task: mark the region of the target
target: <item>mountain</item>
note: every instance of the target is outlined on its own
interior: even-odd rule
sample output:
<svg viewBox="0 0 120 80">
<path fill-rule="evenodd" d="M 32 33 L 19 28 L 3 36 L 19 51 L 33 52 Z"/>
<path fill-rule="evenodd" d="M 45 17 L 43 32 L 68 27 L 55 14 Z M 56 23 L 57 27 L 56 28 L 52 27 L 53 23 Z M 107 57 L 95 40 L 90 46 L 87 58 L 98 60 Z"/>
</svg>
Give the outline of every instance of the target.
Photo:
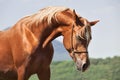
<svg viewBox="0 0 120 80">
<path fill-rule="evenodd" d="M 56 61 L 69 60 L 71 60 L 71 57 L 70 57 L 68 52 L 66 50 L 63 45 L 60 41 L 55 40 L 51 43 L 53 43 L 54 51 L 54 55 L 53 60 Z"/>
</svg>

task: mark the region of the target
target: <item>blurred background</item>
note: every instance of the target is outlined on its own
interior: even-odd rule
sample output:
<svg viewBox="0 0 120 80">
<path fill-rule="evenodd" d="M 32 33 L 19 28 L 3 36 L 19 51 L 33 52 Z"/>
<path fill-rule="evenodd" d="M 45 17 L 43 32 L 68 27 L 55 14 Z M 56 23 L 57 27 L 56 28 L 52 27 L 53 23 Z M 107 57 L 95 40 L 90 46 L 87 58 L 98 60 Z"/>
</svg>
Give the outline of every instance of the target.
<svg viewBox="0 0 120 80">
<path fill-rule="evenodd" d="M 77 13 L 83 17 L 87 18 L 89 21 L 96 20 L 100 20 L 100 22 L 96 24 L 96 25 L 92 27 L 92 40 L 89 46 L 89 55 L 91 58 L 91 62 L 93 62 L 95 66 L 92 66 L 92 69 L 89 70 L 91 70 L 95 67 L 94 71 L 90 71 L 95 74 L 98 72 L 93 72 L 99 68 L 101 70 L 97 70 L 99 71 L 103 71 L 103 73 L 107 73 L 106 74 L 99 76 L 98 80 L 120 80 L 120 77 L 118 76 L 118 78 L 117 79 L 113 79 L 114 75 L 118 75 L 120 75 L 120 69 L 114 70 L 118 72 L 117 74 L 113 74 L 117 72 L 111 71 L 115 68 L 112 66 L 110 68 L 110 65 L 114 65 L 117 64 L 116 68 L 120 62 L 120 38 L 120 0 L 77 0 L 0 0 L 0 30 L 4 30 L 8 28 L 8 27 L 12 27 L 15 23 L 23 17 L 29 15 L 36 13 L 39 10 L 45 7 L 50 6 L 63 6 L 71 8 L 76 10 Z M 53 41 L 55 52 L 52 65 L 52 70 L 54 73 L 54 68 L 56 72 L 56 67 L 55 69 L 53 65 L 60 66 L 58 65 L 63 65 L 62 62 L 67 65 L 74 66 L 72 62 L 71 63 L 71 59 L 65 49 L 62 43 L 62 36 Z M 76 71 L 77 72 L 71 75 L 73 75 L 79 78 L 73 79 L 76 80 L 80 80 L 80 78 L 84 80 L 88 79 L 91 80 L 95 80 L 93 79 L 88 78 L 90 77 L 82 78 L 77 74 L 81 75 Z M 63 78 L 59 78 L 61 76 L 53 76 L 58 78 L 55 79 L 52 76 L 52 80 L 73 80 L 72 78 L 66 79 L 62 79 L 65 78 L 65 74 Z M 58 73 L 66 73 L 61 70 L 61 72 L 58 71 L 58 72 L 51 74 L 53 75 Z M 103 78 L 101 78 L 105 76 L 105 75 L 108 77 Z M 101 64 L 103 66 L 99 67 L 101 66 L 97 66 Z M 72 70 L 74 73 L 74 70 L 72 66 Z M 102 70 L 103 68 L 108 70 Z M 105 68 L 105 63 L 107 65 Z M 103 59 L 103 63 L 101 62 Z M 87 75 L 82 74 L 85 76 Z M 69 62 L 64 62 L 67 61 Z M 68 71 L 69 73 L 69 68 Z M 115 58 L 115 62 L 114 60 Z M 104 63 L 104 67 L 103 65 Z"/>
</svg>

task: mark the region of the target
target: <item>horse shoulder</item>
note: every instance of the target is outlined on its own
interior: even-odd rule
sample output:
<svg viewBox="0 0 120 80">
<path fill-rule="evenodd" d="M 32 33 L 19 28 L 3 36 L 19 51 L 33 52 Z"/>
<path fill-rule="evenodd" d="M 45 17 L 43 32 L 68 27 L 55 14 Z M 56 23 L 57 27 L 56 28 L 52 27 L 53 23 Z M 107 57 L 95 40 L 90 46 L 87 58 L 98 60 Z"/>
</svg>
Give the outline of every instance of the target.
<svg viewBox="0 0 120 80">
<path fill-rule="evenodd" d="M 12 52 L 13 59 L 16 66 L 18 67 L 22 65 L 26 62 L 28 57 L 33 53 L 36 48 L 38 44 L 38 41 L 37 40 L 30 30 L 24 26 L 21 26 L 17 24 L 18 25 L 16 25 L 9 30 L 9 36 L 10 34 L 9 38 L 10 37 L 9 39 L 10 45 Z"/>
<path fill-rule="evenodd" d="M 1 73 L 0 78 L 2 77 L 3 78 L 4 76 L 5 80 L 7 77 L 8 79 L 13 77 L 13 75 L 15 79 L 16 73 L 14 63 L 12 53 L 11 48 L 9 44 L 10 38 L 9 39 L 10 34 L 8 30 L 4 31 L 0 31 L 0 75 Z"/>
</svg>

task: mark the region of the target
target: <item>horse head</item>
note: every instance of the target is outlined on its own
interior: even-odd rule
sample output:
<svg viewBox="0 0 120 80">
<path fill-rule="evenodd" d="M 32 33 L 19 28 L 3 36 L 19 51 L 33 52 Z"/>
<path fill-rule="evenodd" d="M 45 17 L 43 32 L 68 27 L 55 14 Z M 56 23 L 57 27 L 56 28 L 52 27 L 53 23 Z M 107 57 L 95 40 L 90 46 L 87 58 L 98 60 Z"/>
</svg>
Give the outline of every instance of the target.
<svg viewBox="0 0 120 80">
<path fill-rule="evenodd" d="M 72 10 L 68 9 L 67 10 L 60 12 L 56 14 L 57 20 L 60 25 L 58 28 L 58 32 L 62 32 L 61 33 L 63 36 L 63 40 L 64 46 L 69 53 L 69 54 L 72 58 L 75 63 L 76 63 L 77 69 L 81 71 L 85 71 L 88 67 L 90 64 L 88 52 L 88 46 L 91 39 L 91 26 L 95 25 L 95 24 L 100 21 L 98 20 L 90 22 L 86 19 L 77 15 L 75 11 L 76 10 Z"/>
</svg>

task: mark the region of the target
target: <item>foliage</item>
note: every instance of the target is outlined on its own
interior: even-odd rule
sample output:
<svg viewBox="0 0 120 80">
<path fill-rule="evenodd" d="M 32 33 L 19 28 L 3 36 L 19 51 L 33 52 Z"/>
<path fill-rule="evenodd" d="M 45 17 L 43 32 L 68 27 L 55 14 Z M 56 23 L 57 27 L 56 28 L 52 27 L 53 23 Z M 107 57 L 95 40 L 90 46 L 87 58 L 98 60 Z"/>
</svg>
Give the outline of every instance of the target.
<svg viewBox="0 0 120 80">
<path fill-rule="evenodd" d="M 52 73 L 51 80 L 120 80 L 120 57 L 114 56 L 116 57 L 103 59 L 102 58 L 96 59 L 90 59 L 91 63 L 91 65 L 87 71 L 83 73 L 76 70 L 76 68 L 74 62 L 70 61 L 66 61 L 54 62 L 52 63 L 51 68 L 52 70 L 51 71 Z M 39 80 L 35 77 L 30 77 L 32 78 L 36 78 L 34 79 L 29 79 L 32 80 Z"/>
</svg>

